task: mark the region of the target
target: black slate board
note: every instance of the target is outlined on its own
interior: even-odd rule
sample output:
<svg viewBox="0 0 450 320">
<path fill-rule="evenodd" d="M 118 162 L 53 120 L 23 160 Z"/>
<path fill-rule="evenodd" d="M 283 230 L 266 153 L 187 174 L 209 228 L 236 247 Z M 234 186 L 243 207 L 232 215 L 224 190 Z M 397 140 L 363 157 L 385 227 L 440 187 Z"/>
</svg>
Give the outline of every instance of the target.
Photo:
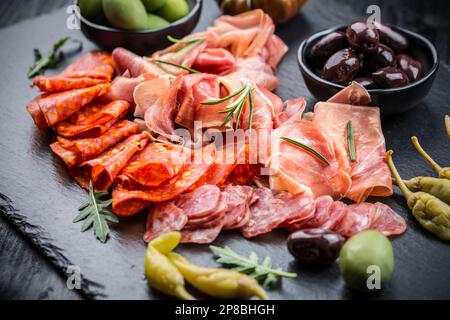
<svg viewBox="0 0 450 320">
<path fill-rule="evenodd" d="M 79 230 L 80 226 L 72 223 L 72 218 L 85 194 L 69 177 L 61 161 L 50 152 L 48 146 L 52 138 L 51 131 L 37 130 L 24 107 L 37 93 L 29 88 L 25 73 L 32 59 L 32 48 L 50 48 L 51 44 L 66 34 L 83 40 L 79 31 L 70 31 L 65 26 L 66 16 L 64 9 L 2 30 L 0 36 L 4 44 L 0 49 L 0 64 L 5 76 L 0 85 L 0 161 L 0 203 L 1 213 L 32 241 L 62 271 L 69 265 L 79 265 L 83 276 L 82 291 L 88 297 L 97 298 L 139 299 L 163 298 L 147 287 L 143 274 L 143 257 L 146 247 L 141 240 L 144 229 L 145 216 L 124 220 L 112 230 L 111 238 L 106 245 L 100 244 L 90 233 L 82 234 Z M 409 214 L 404 201 L 398 194 L 384 200 L 408 220 L 408 229 L 405 235 L 393 239 L 396 263 L 393 279 L 387 289 L 372 297 L 384 299 L 450 298 L 448 271 L 450 267 L 450 253 L 446 244 L 424 231 Z M 449 162 L 450 143 L 444 134 L 442 118 L 445 113 L 450 113 L 448 87 L 450 80 L 450 70 L 447 65 L 442 65 L 433 88 L 426 100 L 415 110 L 397 117 L 382 120 L 388 147 L 396 150 L 396 161 L 402 174 L 410 176 L 434 174 L 417 155 L 409 142 L 409 137 L 415 133 L 437 161 L 444 164 Z M 280 287 L 268 292 L 273 299 L 342 299 L 359 297 L 345 288 L 336 264 L 325 269 L 313 271 L 299 268 L 285 248 L 286 233 L 279 231 L 248 241 L 236 233 L 225 233 L 216 241 L 216 245 L 227 245 L 245 254 L 255 250 L 260 256 L 269 255 L 283 268 L 300 273 L 299 279 L 283 281 Z M 278 28 L 277 32 L 287 43 L 291 49 L 281 66 L 278 74 L 283 84 L 277 92 L 284 99 L 304 95 L 313 104 L 296 66 L 296 49 L 304 38 L 315 31 L 361 18 L 364 12 L 357 13 L 349 6 L 341 5 L 337 11 L 332 1 L 309 1 L 300 17 Z M 185 245 L 178 250 L 195 262 L 212 266 L 216 265 L 206 246 Z M 219 13 L 212 1 L 206 0 L 202 18 L 196 30 L 204 30 Z M 85 40 L 85 51 L 95 48 Z M 414 25 L 404 25 L 415 30 Z"/>
</svg>

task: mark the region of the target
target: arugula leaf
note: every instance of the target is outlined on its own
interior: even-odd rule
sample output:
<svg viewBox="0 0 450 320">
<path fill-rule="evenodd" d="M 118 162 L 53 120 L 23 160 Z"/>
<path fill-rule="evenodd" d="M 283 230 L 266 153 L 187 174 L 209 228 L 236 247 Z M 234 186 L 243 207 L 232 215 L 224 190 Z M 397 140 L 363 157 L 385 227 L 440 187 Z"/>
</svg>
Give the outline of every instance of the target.
<svg viewBox="0 0 450 320">
<path fill-rule="evenodd" d="M 43 55 L 39 49 L 34 49 L 34 56 L 35 60 L 33 64 L 29 69 L 27 76 L 31 78 L 37 75 L 42 74 L 48 69 L 57 67 L 64 59 L 65 57 L 64 53 L 60 50 L 70 39 L 70 37 L 66 37 L 61 39 L 54 44 L 52 49 L 47 55 Z M 70 41 L 80 44 L 76 51 L 82 50 L 82 43 L 77 40 L 72 40 Z"/>
<path fill-rule="evenodd" d="M 80 230 L 83 232 L 93 227 L 95 236 L 102 242 L 105 243 L 109 234 L 110 230 L 107 222 L 115 223 L 119 222 L 118 218 L 112 212 L 107 209 L 112 203 L 112 199 L 101 200 L 109 194 L 103 191 L 101 192 L 94 192 L 92 184 L 90 180 L 89 187 L 89 197 L 78 209 L 79 213 L 74 217 L 73 222 L 76 223 L 82 221 L 84 221 Z"/>
<path fill-rule="evenodd" d="M 242 256 L 233 251 L 230 247 L 226 246 L 223 248 L 210 245 L 210 249 L 216 257 L 216 261 L 221 264 L 231 266 L 232 270 L 247 274 L 263 284 L 263 286 L 268 287 L 277 282 L 280 277 L 295 278 L 298 274 L 285 272 L 280 268 L 272 269 L 272 259 L 268 256 L 264 258 L 263 262 L 259 265 L 259 258 L 255 252 L 250 253 L 249 257 Z"/>
</svg>

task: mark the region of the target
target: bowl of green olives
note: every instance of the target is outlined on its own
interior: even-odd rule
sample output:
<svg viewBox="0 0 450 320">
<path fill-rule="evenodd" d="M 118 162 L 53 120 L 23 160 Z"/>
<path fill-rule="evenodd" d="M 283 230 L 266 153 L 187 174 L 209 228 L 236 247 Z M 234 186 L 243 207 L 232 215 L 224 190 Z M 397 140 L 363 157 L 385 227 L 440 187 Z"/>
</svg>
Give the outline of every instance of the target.
<svg viewBox="0 0 450 320">
<path fill-rule="evenodd" d="M 76 0 L 76 4 L 79 6 L 81 15 L 80 20 L 81 30 L 86 37 L 102 49 L 110 51 L 118 47 L 123 47 L 141 55 L 148 55 L 156 51 L 167 47 L 172 44 L 167 37 L 182 38 L 192 32 L 199 20 L 202 8 L 202 0 Z"/>
<path fill-rule="evenodd" d="M 301 43 L 298 53 L 298 64 L 306 85 L 308 89 L 315 98 L 321 101 L 325 101 L 351 83 L 356 82 L 366 88 L 372 97 L 372 105 L 380 106 L 381 116 L 390 116 L 410 110 L 419 104 L 429 92 L 439 67 L 439 60 L 437 51 L 434 45 L 424 37 L 414 32 L 396 26 L 378 23 L 373 24 L 363 21 L 356 21 L 349 25 L 334 27 L 314 34 Z"/>
</svg>

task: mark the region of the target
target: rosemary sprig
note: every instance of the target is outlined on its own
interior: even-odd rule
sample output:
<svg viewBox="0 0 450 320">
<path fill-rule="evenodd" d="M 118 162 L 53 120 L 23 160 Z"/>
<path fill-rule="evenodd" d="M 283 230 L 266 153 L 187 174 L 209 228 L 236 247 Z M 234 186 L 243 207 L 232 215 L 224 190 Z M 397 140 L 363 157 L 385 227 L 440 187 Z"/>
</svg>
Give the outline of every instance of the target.
<svg viewBox="0 0 450 320">
<path fill-rule="evenodd" d="M 178 39 L 171 36 L 167 36 L 168 40 L 174 43 L 185 44 L 187 45 L 183 47 L 178 50 L 174 55 L 176 57 L 183 55 L 185 53 L 190 51 L 206 40 L 206 38 L 202 38 L 182 39 Z"/>
<path fill-rule="evenodd" d="M 190 73 L 200 73 L 200 72 L 189 67 L 183 66 L 179 64 L 167 61 L 155 59 L 152 59 L 151 62 L 158 64 L 163 64 L 168 65 L 185 70 L 189 72 Z"/>
<path fill-rule="evenodd" d="M 272 268 L 272 261 L 270 257 L 266 256 L 260 265 L 258 255 L 253 252 L 248 257 L 242 256 L 233 251 L 230 247 L 226 246 L 223 248 L 211 245 L 209 248 L 217 258 L 216 261 L 224 265 L 233 266 L 232 269 L 239 272 L 247 274 L 263 284 L 263 286 L 267 287 L 277 282 L 280 277 L 294 278 L 298 277 L 296 273 L 289 273 L 284 271 L 280 268 Z"/>
<path fill-rule="evenodd" d="M 347 145 L 350 159 L 352 162 L 357 160 L 357 157 L 355 143 L 354 138 L 352 121 L 350 119 L 347 124 Z"/>
<path fill-rule="evenodd" d="M 117 217 L 110 211 L 105 209 L 112 204 L 112 199 L 102 200 L 109 193 L 105 192 L 94 192 L 92 182 L 90 180 L 89 187 L 89 196 L 87 201 L 80 206 L 78 210 L 79 212 L 72 221 L 76 223 L 84 220 L 81 230 L 83 232 L 93 227 L 95 236 L 102 242 L 105 243 L 109 234 L 110 230 L 107 222 L 118 223 L 119 221 Z"/>
<path fill-rule="evenodd" d="M 291 144 L 296 146 L 306 151 L 324 163 L 329 166 L 330 164 L 328 160 L 322 155 L 317 151 L 310 147 L 296 140 L 286 137 L 280 137 L 280 139 Z"/>
<path fill-rule="evenodd" d="M 31 78 L 37 75 L 44 73 L 46 69 L 55 68 L 63 61 L 65 57 L 64 53 L 60 50 L 69 40 L 70 42 L 70 37 L 65 37 L 56 42 L 53 46 L 51 51 L 47 55 L 43 55 L 39 49 L 34 49 L 34 58 L 35 60 L 33 64 L 29 69 L 27 76 Z M 76 39 L 71 41 L 79 44 L 79 46 L 76 50 L 78 51 L 82 49 L 82 43 Z"/>
<path fill-rule="evenodd" d="M 249 122 L 248 129 L 251 129 L 253 114 L 253 108 L 254 110 L 252 95 L 253 90 L 250 84 L 246 84 L 242 88 L 226 97 L 217 100 L 200 102 L 204 105 L 215 105 L 223 103 L 235 97 L 239 96 L 237 99 L 225 107 L 225 109 L 218 112 L 224 114 L 228 113 L 228 115 L 224 121 L 221 126 L 225 126 L 236 116 L 235 129 L 237 129 L 239 125 L 241 116 L 247 99 L 249 103 Z"/>
</svg>

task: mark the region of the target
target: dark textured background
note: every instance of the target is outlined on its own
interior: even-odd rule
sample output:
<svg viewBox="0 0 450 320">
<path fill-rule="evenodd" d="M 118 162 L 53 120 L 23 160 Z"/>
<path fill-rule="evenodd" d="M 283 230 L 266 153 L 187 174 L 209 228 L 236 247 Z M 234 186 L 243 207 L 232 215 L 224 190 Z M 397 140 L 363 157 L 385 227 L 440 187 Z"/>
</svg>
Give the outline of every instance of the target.
<svg viewBox="0 0 450 320">
<path fill-rule="evenodd" d="M 354 18 L 363 16 L 367 4 L 379 4 L 382 8 L 382 19 L 422 33 L 435 43 L 440 52 L 441 59 L 446 65 L 442 65 L 435 87 L 427 101 L 414 112 L 406 114 L 399 118 L 383 121 L 388 143 L 398 151 L 397 155 L 403 159 L 402 168 L 403 173 L 417 174 L 431 171 L 414 155 L 405 138 L 417 133 L 427 145 L 441 142 L 444 148 L 439 118 L 444 111 L 448 112 L 449 52 L 449 26 L 450 6 L 448 1 L 416 1 L 396 0 L 392 1 L 320 0 L 310 0 L 302 15 L 292 22 L 280 27 L 278 31 L 290 45 L 291 53 L 280 68 L 282 83 L 279 93 L 284 99 L 302 94 L 309 96 L 293 63 L 295 49 L 301 38 L 319 29 L 346 22 Z M 63 275 L 41 253 L 42 249 L 38 250 L 9 223 L 1 215 L 0 223 L 0 299 L 76 299 L 83 298 L 83 294 L 78 294 L 67 289 Z M 398 265 L 408 266 L 403 271 L 397 268 L 392 286 L 379 298 L 450 298 L 448 270 L 450 266 L 448 248 L 423 232 L 412 220 L 408 218 L 409 228 L 407 235 L 394 241 Z M 8 1 L 2 0 L 0 4 L 0 27 L 4 27 L 22 20 L 34 17 L 67 5 L 68 1 L 20 0 Z M 338 275 L 335 267 L 323 272 L 315 273 L 300 269 L 304 289 L 307 293 L 298 297 L 320 298 L 335 297 L 336 290 L 342 292 L 337 295 L 344 298 L 353 297 L 336 279 Z M 26 27 L 32 26 L 32 21 L 28 24 L 10 28 L 0 33 L 2 40 L 21 42 L 27 39 Z M 61 165 L 47 151 L 38 156 L 44 156 L 54 169 L 51 176 L 58 174 L 64 175 L 58 183 L 70 183 L 69 191 L 75 188 L 60 169 Z M 430 255 L 431 260 L 425 261 L 421 252 L 421 244 L 414 241 L 431 243 L 430 248 L 440 248 L 448 251 L 438 252 Z M 14 78 L 18 78 L 26 71 L 15 67 L 11 61 L 0 60 L 2 70 L 21 74 Z M 55 39 L 44 36 L 51 31 L 46 29 L 46 24 L 41 23 L 42 44 L 48 47 Z M 448 160 L 448 152 L 433 147 L 434 156 L 441 161 Z M 1 163 L 14 161 L 15 154 L 7 153 L 1 148 Z M 22 88 L 10 88 L 5 85 L 0 87 L 4 102 L 10 90 L 19 93 Z M 33 133 L 33 138 L 43 145 L 50 138 L 44 134 Z M 0 193 L 15 197 L 9 191 L 15 189 L 1 183 Z M 276 252 L 276 246 L 272 247 L 269 241 L 262 239 L 262 246 L 269 252 Z M 216 14 L 210 0 L 205 1 L 209 3 L 203 15 Z M 400 197 L 393 197 L 394 208 L 405 206 Z M 412 282 L 411 293 L 401 289 L 401 283 Z M 19 35 L 22 28 L 24 34 L 14 38 L 9 37 L 10 32 Z M 447 270 L 447 273 L 432 275 L 433 271 Z M 22 221 L 21 230 L 27 232 L 26 222 Z M 22 193 L 33 192 L 33 188 L 26 189 L 22 187 Z M 127 232 L 125 223 L 123 234 L 131 233 L 133 226 Z M 329 292 L 325 292 L 327 287 L 323 279 L 329 281 Z M 293 293 L 285 282 L 286 289 L 291 297 Z M 47 214 L 51 214 L 52 205 L 50 200 Z M 282 242 L 282 235 L 277 234 L 273 236 Z M 30 127 L 32 123 L 28 122 L 18 124 Z M 236 245 L 239 238 L 229 241 Z M 79 236 L 91 240 L 88 234 Z M 124 240 L 120 237 L 110 241 Z M 433 264 L 442 264 L 434 269 Z M 49 20 L 54 19 L 55 15 L 50 15 Z M 19 65 L 29 65 L 28 61 Z M 61 10 L 59 15 L 65 14 Z M 26 52 L 27 59 L 30 52 Z M 24 108 L 21 104 L 17 108 Z M 418 112 L 424 116 L 417 116 Z M 429 262 L 430 268 L 426 267 Z M 418 286 L 416 291 L 414 285 Z"/>
</svg>

